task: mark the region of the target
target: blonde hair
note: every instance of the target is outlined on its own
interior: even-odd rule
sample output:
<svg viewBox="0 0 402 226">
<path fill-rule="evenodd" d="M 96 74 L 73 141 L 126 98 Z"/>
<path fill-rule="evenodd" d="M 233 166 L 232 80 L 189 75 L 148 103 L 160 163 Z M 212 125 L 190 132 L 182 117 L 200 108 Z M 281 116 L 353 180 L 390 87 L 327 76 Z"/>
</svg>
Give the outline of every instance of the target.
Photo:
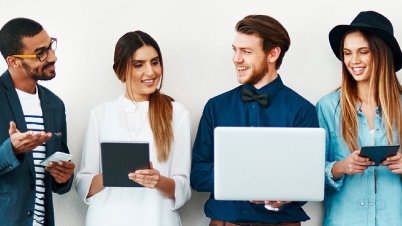
<svg viewBox="0 0 402 226">
<path fill-rule="evenodd" d="M 385 126 L 388 143 L 395 144 L 393 128 L 397 128 L 399 142 L 401 141 L 402 135 L 402 121 L 400 97 L 402 93 L 402 88 L 397 78 L 394 67 L 394 58 L 391 50 L 382 39 L 369 32 L 359 30 L 368 43 L 372 58 L 372 62 L 370 74 L 369 92 L 369 96 L 374 96 L 376 102 L 381 109 L 382 117 Z M 340 57 L 342 62 L 342 82 L 340 90 L 341 121 L 342 135 L 351 152 L 360 148 L 357 141 L 358 133 L 358 121 L 356 103 L 358 100 L 356 82 L 343 63 L 343 44 L 346 35 L 357 30 L 353 30 L 345 34 L 342 41 Z"/>
</svg>

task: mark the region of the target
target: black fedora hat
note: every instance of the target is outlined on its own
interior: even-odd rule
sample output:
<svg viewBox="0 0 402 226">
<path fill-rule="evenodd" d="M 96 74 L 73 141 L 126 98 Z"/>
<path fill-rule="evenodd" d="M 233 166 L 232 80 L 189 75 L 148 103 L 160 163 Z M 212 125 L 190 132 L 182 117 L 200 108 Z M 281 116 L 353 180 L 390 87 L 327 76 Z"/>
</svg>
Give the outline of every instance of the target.
<svg viewBox="0 0 402 226">
<path fill-rule="evenodd" d="M 395 72 L 402 68 L 402 53 L 399 45 L 397 41 L 394 36 L 393 27 L 391 23 L 387 18 L 380 14 L 376 12 L 372 11 L 366 11 L 364 12 L 360 12 L 356 17 L 351 23 L 350 25 L 340 25 L 336 26 L 331 30 L 329 34 L 329 38 L 330 44 L 334 53 L 339 60 L 340 58 L 340 52 L 341 42 L 344 36 L 348 31 L 357 29 L 371 32 L 375 35 L 380 38 L 389 46 L 393 53 L 394 57 L 394 62 Z"/>
</svg>

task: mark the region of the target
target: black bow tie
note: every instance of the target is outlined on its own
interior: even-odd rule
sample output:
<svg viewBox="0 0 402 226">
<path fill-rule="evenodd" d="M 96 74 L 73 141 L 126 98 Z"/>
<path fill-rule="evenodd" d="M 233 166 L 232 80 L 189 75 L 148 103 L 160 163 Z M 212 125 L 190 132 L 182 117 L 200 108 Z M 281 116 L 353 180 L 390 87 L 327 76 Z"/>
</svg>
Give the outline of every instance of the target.
<svg viewBox="0 0 402 226">
<path fill-rule="evenodd" d="M 243 102 L 247 102 L 256 101 L 263 107 L 266 108 L 268 105 L 268 94 L 266 93 L 262 94 L 258 94 L 248 89 L 244 88 L 243 87 L 242 95 L 241 97 Z"/>
</svg>

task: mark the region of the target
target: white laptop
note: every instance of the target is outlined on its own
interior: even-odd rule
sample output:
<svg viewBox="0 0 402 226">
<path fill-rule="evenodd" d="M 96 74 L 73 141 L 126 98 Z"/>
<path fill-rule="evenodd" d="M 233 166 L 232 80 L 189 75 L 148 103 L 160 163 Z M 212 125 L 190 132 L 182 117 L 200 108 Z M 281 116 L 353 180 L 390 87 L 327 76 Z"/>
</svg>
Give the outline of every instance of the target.
<svg viewBox="0 0 402 226">
<path fill-rule="evenodd" d="M 259 200 L 282 201 L 322 201 L 324 196 L 325 141 L 325 130 L 321 128 L 286 128 L 264 127 L 217 127 L 214 131 L 214 194 L 216 200 Z"/>
</svg>

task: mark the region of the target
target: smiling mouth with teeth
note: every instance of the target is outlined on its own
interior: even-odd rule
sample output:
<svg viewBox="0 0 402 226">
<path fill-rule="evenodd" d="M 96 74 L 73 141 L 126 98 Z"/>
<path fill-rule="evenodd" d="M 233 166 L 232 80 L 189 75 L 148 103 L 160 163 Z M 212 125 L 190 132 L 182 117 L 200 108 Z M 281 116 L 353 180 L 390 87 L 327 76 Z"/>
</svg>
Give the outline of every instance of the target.
<svg viewBox="0 0 402 226">
<path fill-rule="evenodd" d="M 149 79 L 141 81 L 144 83 L 149 83 L 149 84 L 154 82 L 156 80 L 154 79 Z"/>
<path fill-rule="evenodd" d="M 353 68 L 354 71 L 359 72 L 363 70 L 365 68 Z"/>
<path fill-rule="evenodd" d="M 243 71 L 248 69 L 248 67 L 238 67 L 238 69 L 237 67 L 238 71 Z"/>
</svg>

